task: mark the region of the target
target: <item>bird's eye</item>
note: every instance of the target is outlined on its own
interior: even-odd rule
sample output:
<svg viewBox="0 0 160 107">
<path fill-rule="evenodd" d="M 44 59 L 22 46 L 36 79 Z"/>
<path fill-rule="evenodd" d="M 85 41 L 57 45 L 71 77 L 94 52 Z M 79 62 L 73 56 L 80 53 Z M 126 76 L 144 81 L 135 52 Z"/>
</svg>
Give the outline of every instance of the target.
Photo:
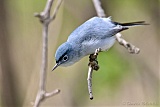
<svg viewBox="0 0 160 107">
<path fill-rule="evenodd" d="M 68 60 L 68 56 L 66 54 L 63 58 L 64 61 Z"/>
</svg>

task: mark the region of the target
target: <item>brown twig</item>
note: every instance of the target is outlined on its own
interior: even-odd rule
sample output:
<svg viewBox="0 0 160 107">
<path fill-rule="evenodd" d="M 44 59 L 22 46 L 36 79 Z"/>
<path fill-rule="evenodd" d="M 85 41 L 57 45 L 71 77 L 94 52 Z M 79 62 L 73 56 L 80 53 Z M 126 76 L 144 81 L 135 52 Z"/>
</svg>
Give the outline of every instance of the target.
<svg viewBox="0 0 160 107">
<path fill-rule="evenodd" d="M 61 91 L 58 89 L 54 90 L 51 92 L 47 93 L 45 88 L 46 82 L 46 77 L 47 67 L 48 63 L 47 65 L 48 60 L 47 62 L 48 56 L 48 25 L 49 25 L 51 21 L 55 19 L 56 15 L 61 3 L 62 3 L 62 0 L 58 0 L 58 2 L 55 8 L 55 10 L 52 17 L 50 15 L 51 8 L 54 0 L 48 0 L 46 4 L 46 6 L 43 12 L 39 13 L 41 14 L 36 13 L 35 16 L 39 18 L 43 26 L 42 33 L 43 37 L 43 41 L 42 56 L 42 67 L 40 72 L 40 76 L 39 91 L 38 91 L 34 105 L 34 107 L 38 107 L 41 101 L 43 101 L 45 98 L 50 97 L 59 93 Z M 53 17 L 54 15 L 54 19 Z"/>
<path fill-rule="evenodd" d="M 89 65 L 88 74 L 87 80 L 88 82 L 88 88 L 89 94 L 91 101 L 93 99 L 92 88 L 92 76 L 93 70 L 97 70 L 96 71 L 100 68 L 99 67 L 97 59 L 98 54 L 101 50 L 101 48 L 97 48 L 99 49 L 96 49 L 95 53 L 90 55 L 89 58 L 89 62 L 88 67 Z"/>
<path fill-rule="evenodd" d="M 128 51 L 129 52 L 133 54 L 138 54 L 140 51 L 140 49 L 136 47 L 122 38 L 122 35 L 119 33 L 116 34 L 116 39 L 119 43 L 121 45 L 125 47 Z"/>
</svg>

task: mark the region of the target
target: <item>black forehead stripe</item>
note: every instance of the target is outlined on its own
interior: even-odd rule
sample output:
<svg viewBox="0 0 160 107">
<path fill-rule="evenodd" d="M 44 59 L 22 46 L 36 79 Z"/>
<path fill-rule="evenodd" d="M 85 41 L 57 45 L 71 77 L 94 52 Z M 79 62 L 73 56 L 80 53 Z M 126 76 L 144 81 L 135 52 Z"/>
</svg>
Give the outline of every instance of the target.
<svg viewBox="0 0 160 107">
<path fill-rule="evenodd" d="M 62 61 L 62 58 L 66 55 L 67 51 L 59 58 L 59 60 L 55 62 L 58 63 L 61 59 Z"/>
</svg>

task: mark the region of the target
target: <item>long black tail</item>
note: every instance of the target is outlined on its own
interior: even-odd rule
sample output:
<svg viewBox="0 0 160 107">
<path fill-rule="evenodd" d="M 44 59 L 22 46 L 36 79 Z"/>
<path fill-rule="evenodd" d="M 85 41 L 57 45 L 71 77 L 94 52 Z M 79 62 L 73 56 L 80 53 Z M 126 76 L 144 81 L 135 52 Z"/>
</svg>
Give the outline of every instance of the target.
<svg viewBox="0 0 160 107">
<path fill-rule="evenodd" d="M 147 23 L 144 22 L 146 21 L 139 21 L 135 22 L 123 23 L 113 22 L 117 25 L 127 26 L 131 26 L 144 25 L 150 25 Z"/>
</svg>

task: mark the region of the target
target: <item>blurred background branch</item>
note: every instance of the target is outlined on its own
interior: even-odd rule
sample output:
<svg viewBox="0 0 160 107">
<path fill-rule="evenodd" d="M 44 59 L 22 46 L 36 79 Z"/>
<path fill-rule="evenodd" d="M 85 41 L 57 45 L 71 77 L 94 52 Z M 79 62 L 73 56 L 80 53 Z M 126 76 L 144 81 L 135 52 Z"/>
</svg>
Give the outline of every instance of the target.
<svg viewBox="0 0 160 107">
<path fill-rule="evenodd" d="M 50 97 L 59 93 L 60 91 L 61 90 L 57 89 L 51 92 L 46 92 L 46 77 L 47 69 L 48 63 L 47 65 L 48 59 L 47 61 L 48 57 L 48 27 L 51 21 L 53 21 L 55 19 L 56 15 L 61 3 L 62 3 L 62 0 L 59 0 L 57 5 L 56 5 L 54 13 L 52 17 L 50 17 L 50 14 L 53 2 L 55 1 L 53 0 L 48 0 L 46 4 L 46 6 L 44 10 L 44 11 L 39 14 L 34 15 L 39 18 L 43 26 L 42 32 L 43 38 L 43 42 L 42 57 L 42 67 L 40 72 L 40 76 L 39 91 L 38 91 L 34 105 L 34 107 L 39 107 L 40 102 L 47 98 L 48 97 Z"/>
<path fill-rule="evenodd" d="M 14 73 L 15 68 L 12 61 L 11 57 L 11 53 L 12 54 L 10 50 L 11 50 L 10 43 L 9 29 L 7 25 L 7 14 L 6 12 L 7 10 L 5 6 L 5 0 L 2 0 L 0 4 L 1 9 L 0 10 L 0 42 L 0 86 L 1 84 L 0 89 L 0 106 L 6 107 L 10 107 L 12 105 L 16 105 L 20 102 L 16 99 L 17 93 L 16 88 L 15 90 L 16 85 L 14 81 L 15 80 Z"/>
</svg>

